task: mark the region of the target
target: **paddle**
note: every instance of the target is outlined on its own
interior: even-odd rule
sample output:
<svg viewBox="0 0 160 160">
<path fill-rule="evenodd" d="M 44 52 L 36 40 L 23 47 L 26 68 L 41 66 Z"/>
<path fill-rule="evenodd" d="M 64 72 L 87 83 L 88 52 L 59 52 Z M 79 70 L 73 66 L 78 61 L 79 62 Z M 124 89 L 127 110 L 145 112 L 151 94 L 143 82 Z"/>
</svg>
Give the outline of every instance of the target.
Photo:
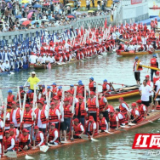
<svg viewBox="0 0 160 160">
<path fill-rule="evenodd" d="M 25 92 L 24 97 L 23 104 L 22 113 L 20 121 L 21 124 L 23 120 L 24 111 L 26 102 L 26 98 L 27 94 Z"/>
<path fill-rule="evenodd" d="M 131 128 L 128 126 L 119 126 L 122 128 Z"/>
<path fill-rule="evenodd" d="M 44 146 L 40 146 L 40 151 L 45 152 L 47 152 L 49 148 L 47 145 L 42 145 Z"/>
<path fill-rule="evenodd" d="M 21 110 L 21 100 L 20 89 L 18 85 L 17 87 L 19 99 L 19 103 L 20 107 Z"/>
<path fill-rule="evenodd" d="M 113 132 L 109 132 L 108 130 L 104 130 L 104 132 L 111 134 L 115 134 Z"/>
<path fill-rule="evenodd" d="M 129 122 L 131 123 L 128 123 L 129 126 L 133 126 L 137 124 L 133 123 Z"/>
<path fill-rule="evenodd" d="M 34 159 L 34 157 L 28 156 L 26 153 L 25 158 L 26 159 Z"/>
<path fill-rule="evenodd" d="M 91 141 L 96 142 L 98 142 L 98 140 L 91 137 Z"/>
<path fill-rule="evenodd" d="M 88 135 L 82 134 L 81 133 L 81 138 L 85 140 L 89 140 Z"/>
<path fill-rule="evenodd" d="M 6 156 L 10 158 L 17 158 L 17 153 L 14 151 L 8 151 L 8 152 L 4 154 Z"/>
</svg>

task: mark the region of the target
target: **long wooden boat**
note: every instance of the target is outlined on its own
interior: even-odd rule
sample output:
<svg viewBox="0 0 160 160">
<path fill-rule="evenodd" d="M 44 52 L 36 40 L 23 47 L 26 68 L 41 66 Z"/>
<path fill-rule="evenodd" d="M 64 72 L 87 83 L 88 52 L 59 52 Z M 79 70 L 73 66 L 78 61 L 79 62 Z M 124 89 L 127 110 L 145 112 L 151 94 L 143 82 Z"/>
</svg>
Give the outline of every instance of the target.
<svg viewBox="0 0 160 160">
<path fill-rule="evenodd" d="M 60 67 L 58 66 L 63 66 L 71 64 L 78 62 L 83 61 L 90 59 L 96 58 L 98 55 L 95 55 L 91 57 L 87 57 L 83 59 L 79 60 L 73 59 L 69 62 L 65 62 L 59 63 L 51 64 L 51 68 Z M 45 64 L 34 64 L 34 69 L 47 69 L 47 68 Z"/>
<path fill-rule="evenodd" d="M 119 134 L 125 131 L 127 131 L 138 128 L 139 127 L 143 126 L 150 123 L 154 123 L 152 122 L 160 118 L 160 111 L 158 110 L 155 112 L 150 113 L 150 115 L 145 119 L 141 122 L 139 124 L 132 126 L 126 126 L 129 128 L 123 128 L 119 130 L 112 130 L 110 131 L 112 134 L 104 132 L 103 133 L 99 133 L 98 135 L 94 137 L 95 139 L 108 136 L 114 136 L 115 134 Z M 73 141 L 68 141 L 68 143 L 62 144 L 58 144 L 60 145 L 50 147 L 49 150 L 57 149 L 63 147 L 67 147 L 71 145 L 77 144 L 85 142 L 89 141 L 88 140 L 80 139 L 76 139 Z M 23 151 L 18 153 L 17 156 L 17 157 L 21 157 L 27 155 L 25 154 L 29 155 L 41 152 L 39 149 L 34 149 L 36 150 L 30 149 L 32 150 L 29 150 L 25 152 Z M 1 158 L 3 160 L 7 160 L 7 157 L 3 156 L 5 157 Z"/>
<path fill-rule="evenodd" d="M 138 96 L 139 94 L 139 86 L 137 85 L 133 85 L 131 86 L 127 86 L 123 88 L 116 89 L 117 92 L 113 91 L 109 94 L 106 95 L 107 100 L 112 100 L 119 99 L 121 97 L 129 97 Z"/>
<path fill-rule="evenodd" d="M 123 51 L 119 53 L 117 51 L 117 55 L 126 56 L 131 56 L 140 55 L 144 55 L 151 54 L 147 51 L 135 52 L 130 52 L 132 51 L 128 52 L 125 52 Z M 160 50 L 157 50 L 153 53 L 160 53 Z"/>
<path fill-rule="evenodd" d="M 154 9 L 152 10 L 160 9 L 160 7 L 151 7 L 148 9 Z"/>
</svg>

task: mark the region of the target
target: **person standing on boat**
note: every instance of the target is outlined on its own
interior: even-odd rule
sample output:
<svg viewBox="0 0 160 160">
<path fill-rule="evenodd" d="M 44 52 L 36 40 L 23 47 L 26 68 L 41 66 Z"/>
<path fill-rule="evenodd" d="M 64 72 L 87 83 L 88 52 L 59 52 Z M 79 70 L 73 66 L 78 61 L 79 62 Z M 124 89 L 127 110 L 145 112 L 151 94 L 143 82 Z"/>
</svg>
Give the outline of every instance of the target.
<svg viewBox="0 0 160 160">
<path fill-rule="evenodd" d="M 153 54 L 153 58 L 151 58 L 150 62 L 150 66 L 155 68 L 159 68 L 158 67 L 157 55 L 155 54 Z M 151 69 L 151 80 L 153 83 L 153 74 L 156 73 L 156 70 Z"/>
<path fill-rule="evenodd" d="M 86 113 L 84 98 L 85 97 L 79 96 L 79 100 L 75 105 L 75 116 L 79 119 L 79 123 L 80 121 L 82 125 L 85 126 L 85 116 L 87 112 Z"/>
<path fill-rule="evenodd" d="M 31 77 L 28 78 L 27 82 L 31 83 L 30 84 L 30 91 L 31 89 L 33 93 L 34 91 L 34 85 L 39 85 L 37 84 L 41 81 L 40 80 L 37 76 L 36 78 L 36 73 L 34 71 L 31 73 Z"/>
<path fill-rule="evenodd" d="M 96 82 L 95 82 L 93 77 L 92 76 L 89 80 L 89 90 L 95 92 L 96 90 Z"/>
<path fill-rule="evenodd" d="M 9 109 L 10 110 L 12 106 L 12 102 L 15 100 L 15 96 L 12 94 L 12 90 L 8 90 L 7 103 L 7 111 Z"/>
<path fill-rule="evenodd" d="M 140 84 L 140 72 L 142 69 L 142 67 L 140 66 L 137 67 L 137 63 L 138 64 L 142 65 L 141 60 L 140 62 L 138 55 L 137 57 L 136 55 L 135 60 L 133 67 L 133 70 L 135 78 L 136 81 L 139 86 Z"/>
<path fill-rule="evenodd" d="M 147 108 L 147 115 L 148 113 L 149 101 L 150 93 L 152 92 L 152 88 L 148 85 L 147 86 L 147 82 L 148 81 L 144 80 L 142 85 L 140 86 L 139 91 L 141 96 L 142 104 L 144 104 Z"/>
<path fill-rule="evenodd" d="M 150 93 L 149 100 L 149 106 L 148 111 L 149 113 L 152 109 L 153 105 L 153 91 Z M 149 85 L 150 86 L 152 90 L 154 90 L 153 84 L 154 83 L 149 80 L 149 75 L 146 75 L 145 78 L 146 82 L 147 80 L 147 85 Z"/>
<path fill-rule="evenodd" d="M 87 103 L 88 107 L 88 111 L 89 115 L 93 116 L 94 119 L 97 123 L 97 116 L 100 116 L 98 115 L 97 114 L 99 110 L 99 108 L 97 108 L 96 103 L 96 97 L 94 92 L 92 90 L 90 93 L 90 99 L 89 97 Z"/>
</svg>

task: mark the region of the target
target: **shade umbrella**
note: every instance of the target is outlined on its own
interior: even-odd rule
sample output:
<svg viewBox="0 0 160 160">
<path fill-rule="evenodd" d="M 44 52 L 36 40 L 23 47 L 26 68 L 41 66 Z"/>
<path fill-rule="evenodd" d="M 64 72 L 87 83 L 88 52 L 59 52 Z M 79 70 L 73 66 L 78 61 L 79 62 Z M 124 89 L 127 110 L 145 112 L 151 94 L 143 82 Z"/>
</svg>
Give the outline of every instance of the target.
<svg viewBox="0 0 160 160">
<path fill-rule="evenodd" d="M 33 12 L 30 12 L 27 16 L 27 17 L 29 20 L 32 16 Z"/>
<path fill-rule="evenodd" d="M 91 13 L 95 12 L 92 10 L 87 11 L 90 13 Z"/>
<path fill-rule="evenodd" d="M 66 16 L 69 18 L 76 18 L 74 16 L 70 15 Z"/>
<path fill-rule="evenodd" d="M 68 16 L 74 16 L 75 19 L 77 17 L 73 14 L 69 14 Z"/>
<path fill-rule="evenodd" d="M 16 15 L 16 18 L 22 18 L 22 16 L 20 15 Z"/>
<path fill-rule="evenodd" d="M 58 0 L 53 0 L 54 3 L 58 3 L 60 1 Z"/>
<path fill-rule="evenodd" d="M 29 1 L 27 0 L 22 0 L 22 3 L 27 4 L 25 3 L 29 3 Z"/>
<path fill-rule="evenodd" d="M 32 7 L 37 8 L 41 8 L 43 7 L 39 4 L 36 4 Z"/>
<path fill-rule="evenodd" d="M 22 18 L 18 21 L 25 21 L 29 19 L 26 18 Z"/>
<path fill-rule="evenodd" d="M 26 26 L 30 24 L 32 22 L 28 20 L 26 21 L 25 21 L 21 24 L 25 26 Z"/>
<path fill-rule="evenodd" d="M 24 8 L 28 6 L 28 3 L 26 3 L 25 5 L 24 3 Z"/>
</svg>

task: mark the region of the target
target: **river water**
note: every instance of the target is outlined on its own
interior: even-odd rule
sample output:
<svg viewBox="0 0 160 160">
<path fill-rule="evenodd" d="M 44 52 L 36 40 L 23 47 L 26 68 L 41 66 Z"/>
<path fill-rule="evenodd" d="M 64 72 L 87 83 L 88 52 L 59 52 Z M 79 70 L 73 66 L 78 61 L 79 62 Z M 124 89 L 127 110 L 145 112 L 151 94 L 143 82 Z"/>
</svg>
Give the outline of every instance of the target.
<svg viewBox="0 0 160 160">
<path fill-rule="evenodd" d="M 131 131 L 125 131 L 120 134 L 116 135 L 112 135 L 109 137 L 100 138 L 98 142 L 87 142 L 85 143 L 72 145 L 68 147 L 64 147 L 54 150 L 49 151 L 45 154 L 37 154 L 31 155 L 37 160 L 52 160 L 54 159 L 59 160 L 63 160 L 67 159 L 72 160 L 95 160 L 99 159 L 132 160 L 159 160 L 160 156 L 158 150 L 156 154 L 151 155 L 149 151 L 145 150 L 133 150 L 132 145 L 135 133 L 160 133 L 159 121 L 157 121 L 153 124 L 149 124 Z M 82 80 L 84 84 L 88 84 L 90 78 L 92 75 L 97 83 L 102 83 L 105 78 L 110 82 L 119 83 L 130 85 L 135 84 L 133 73 L 133 69 L 134 57 L 117 57 L 116 53 L 112 53 L 99 58 L 91 59 L 66 66 L 62 67 L 57 67 L 53 69 L 49 70 L 42 70 L 36 71 L 37 75 L 43 82 L 47 82 L 47 84 L 51 84 L 55 82 L 60 85 L 64 85 L 77 84 L 78 80 Z M 2 88 L 8 88 L 6 89 L 2 89 L 3 96 L 6 96 L 9 88 L 15 87 L 20 85 L 24 85 L 30 74 L 33 70 L 24 71 L 11 75 L 5 75 L 0 77 L 0 87 Z M 144 56 L 139 56 L 141 60 L 144 64 L 148 65 L 150 61 L 151 55 L 146 55 Z M 143 80 L 146 74 L 150 74 L 150 71 L 147 69 L 143 69 L 141 76 L 141 81 Z M 129 103 L 133 102 L 140 97 L 132 97 L 125 100 Z M 110 102 L 114 107 L 118 106 L 118 101 L 112 101 Z M 159 11 L 150 11 L 151 15 L 157 15 Z M 16 93 L 16 88 L 13 88 L 14 93 Z M 22 160 L 25 158 L 23 156 L 22 158 L 17 159 Z M 115 88 L 122 86 L 115 85 Z M 102 89 L 99 85 L 99 91 Z M 153 3 L 150 2 L 151 7 Z M 64 89 L 68 89 L 65 86 Z"/>
</svg>

